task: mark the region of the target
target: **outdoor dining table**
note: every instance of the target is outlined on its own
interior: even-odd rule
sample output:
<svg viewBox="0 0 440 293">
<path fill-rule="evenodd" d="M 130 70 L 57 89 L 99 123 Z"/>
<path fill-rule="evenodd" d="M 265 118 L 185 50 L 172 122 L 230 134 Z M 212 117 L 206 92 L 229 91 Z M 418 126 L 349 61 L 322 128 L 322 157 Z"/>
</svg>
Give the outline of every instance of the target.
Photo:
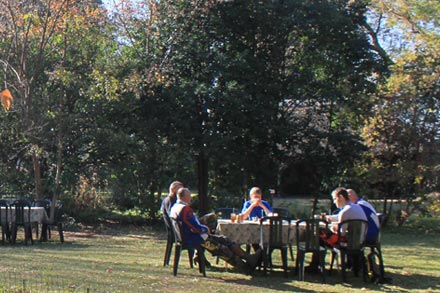
<svg viewBox="0 0 440 293">
<path fill-rule="evenodd" d="M 31 207 L 30 216 L 30 221 L 28 218 L 28 212 L 27 214 L 28 209 L 26 206 L 24 209 L 25 211 L 24 216 L 26 221 L 28 221 L 32 223 L 37 223 L 42 224 L 47 223 L 49 222 L 49 218 L 44 207 Z M 8 210 L 8 221 L 11 222 L 14 218 L 15 220 L 15 208 L 13 207 L 9 207 Z M 5 209 L 6 208 L 2 207 L 1 218 L 0 220 L 2 224 L 4 224 L 6 220 L 6 216 Z"/>
<path fill-rule="evenodd" d="M 227 219 L 219 219 L 216 230 L 216 234 L 220 234 L 225 236 L 235 243 L 240 244 L 255 244 L 260 242 L 260 221 L 244 221 L 239 223 L 233 222 Z M 283 232 L 284 236 L 283 239 L 287 239 L 288 244 L 294 243 L 295 239 L 295 229 L 296 221 L 286 221 L 283 225 Z M 263 243 L 267 243 L 269 239 L 269 224 L 263 224 Z M 287 238 L 288 234 L 289 236 L 288 240 Z"/>
</svg>

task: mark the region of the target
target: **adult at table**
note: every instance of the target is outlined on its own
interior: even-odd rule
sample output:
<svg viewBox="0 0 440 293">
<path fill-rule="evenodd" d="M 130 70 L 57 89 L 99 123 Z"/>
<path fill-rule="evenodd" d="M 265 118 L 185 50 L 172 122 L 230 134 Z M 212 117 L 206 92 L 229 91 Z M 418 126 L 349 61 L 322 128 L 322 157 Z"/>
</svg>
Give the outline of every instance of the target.
<svg viewBox="0 0 440 293">
<path fill-rule="evenodd" d="M 184 187 L 183 183 L 179 181 L 174 181 L 170 184 L 169 188 L 169 192 L 168 196 L 163 199 L 161 206 L 162 215 L 167 219 L 164 219 L 169 221 L 169 217 L 172 207 L 176 202 L 177 198 L 176 194 L 179 189 Z M 217 217 L 214 213 L 210 213 L 200 217 L 200 222 L 209 227 L 211 231 L 214 231 L 217 225 Z"/>
<path fill-rule="evenodd" d="M 367 221 L 366 216 L 362 208 L 358 205 L 350 202 L 347 190 L 343 187 L 337 187 L 331 194 L 333 202 L 340 211 L 337 216 L 337 220 L 332 223 L 331 228 L 326 231 L 322 231 L 320 236 L 322 240 L 322 244 L 331 247 L 335 247 L 338 241 L 338 234 L 339 224 L 347 220 L 363 220 Z M 311 264 L 305 269 L 311 272 L 318 272 L 319 259 L 317 254 L 313 254 Z M 332 217 L 327 217 L 327 221 L 332 222 Z"/>
<path fill-rule="evenodd" d="M 262 199 L 262 190 L 258 187 L 253 187 L 250 191 L 250 199 L 244 202 L 241 213 L 243 219 L 247 219 L 251 220 L 253 218 L 262 218 L 266 213 L 266 215 L 272 212 L 272 208 L 268 202 Z"/>
<path fill-rule="evenodd" d="M 259 262 L 261 254 L 261 250 L 254 254 L 248 254 L 237 245 L 224 236 L 210 234 L 210 229 L 206 226 L 201 224 L 190 206 L 192 199 L 190 190 L 187 188 L 180 188 L 177 192 L 177 202 L 173 206 L 171 210 L 170 217 L 176 219 L 182 223 L 181 232 L 183 240 L 190 248 L 199 249 L 202 247 L 211 252 L 213 255 L 222 257 L 226 261 L 232 265 L 240 268 L 249 273 L 253 271 Z"/>
<path fill-rule="evenodd" d="M 366 238 L 366 242 L 372 242 L 376 241 L 379 233 L 380 225 L 379 219 L 376 211 L 372 205 L 361 197 L 359 197 L 355 190 L 351 189 L 347 189 L 348 195 L 351 203 L 359 205 L 363 210 L 367 218 L 368 224 L 368 228 Z"/>
<path fill-rule="evenodd" d="M 333 191 L 331 195 L 333 201 L 337 207 L 341 209 L 338 215 L 337 221 L 333 224 L 327 233 L 323 234 L 321 237 L 328 246 L 333 247 L 336 245 L 338 238 L 338 234 L 339 224 L 347 220 L 363 220 L 367 221 L 367 218 L 362 208 L 357 204 L 352 203 L 349 198 L 347 190 L 343 187 L 338 187 Z M 328 220 L 332 219 L 329 216 Z"/>
<path fill-rule="evenodd" d="M 167 216 L 169 217 L 171 210 L 172 206 L 176 203 L 177 199 L 176 193 L 180 188 L 184 187 L 183 183 L 179 181 L 174 181 L 170 184 L 169 188 L 169 192 L 168 196 L 164 198 L 161 205 L 161 209 L 163 216 Z"/>
</svg>

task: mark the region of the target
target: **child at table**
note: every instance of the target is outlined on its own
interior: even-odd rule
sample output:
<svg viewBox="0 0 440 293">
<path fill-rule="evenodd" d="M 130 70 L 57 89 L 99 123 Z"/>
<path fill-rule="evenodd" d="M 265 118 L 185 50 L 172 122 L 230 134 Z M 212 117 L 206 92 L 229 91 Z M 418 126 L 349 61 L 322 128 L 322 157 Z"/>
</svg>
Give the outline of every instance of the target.
<svg viewBox="0 0 440 293">
<path fill-rule="evenodd" d="M 272 208 L 268 202 L 262 199 L 262 190 L 258 187 L 253 187 L 250 191 L 250 199 L 244 203 L 241 212 L 243 220 L 244 219 L 261 218 L 266 215 L 272 212 Z"/>
</svg>

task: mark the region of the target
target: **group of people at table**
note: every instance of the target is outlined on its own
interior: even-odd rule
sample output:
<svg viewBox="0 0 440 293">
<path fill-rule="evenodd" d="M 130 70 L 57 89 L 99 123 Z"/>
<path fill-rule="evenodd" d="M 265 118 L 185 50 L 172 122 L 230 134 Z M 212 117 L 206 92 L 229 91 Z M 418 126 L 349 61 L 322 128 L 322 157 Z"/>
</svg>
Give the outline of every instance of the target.
<svg viewBox="0 0 440 293">
<path fill-rule="evenodd" d="M 216 230 L 217 220 L 215 214 L 208 214 L 198 218 L 191 207 L 191 191 L 178 181 L 171 182 L 168 196 L 162 201 L 161 210 L 164 218 L 170 222 L 172 218 L 177 222 L 181 223 L 180 227 L 183 240 L 188 246 L 196 250 L 201 247 L 209 251 L 214 255 L 221 256 L 224 260 L 248 273 L 252 272 L 260 262 L 262 250 L 257 246 L 254 247 L 255 253 L 251 254 L 244 251 L 241 247 L 224 236 L 211 233 Z M 342 187 L 338 187 L 331 194 L 333 202 L 339 210 L 336 216 L 327 216 L 326 220 L 333 223 L 327 231 L 322 231 L 320 236 L 324 245 L 331 247 L 335 246 L 338 240 L 338 224 L 347 220 L 361 220 L 368 221 L 368 228 L 366 236 L 366 241 L 375 241 L 378 236 L 380 224 L 377 214 L 375 210 L 370 203 L 359 197 L 353 189 L 346 189 Z M 272 213 L 272 207 L 268 202 L 262 199 L 262 190 L 256 186 L 250 189 L 249 200 L 244 202 L 241 212 L 239 216 L 243 219 L 252 219 L 259 218 Z M 310 265 L 312 269 L 318 266 L 318 260 L 314 256 Z M 197 254 L 194 259 L 197 261 Z"/>
</svg>

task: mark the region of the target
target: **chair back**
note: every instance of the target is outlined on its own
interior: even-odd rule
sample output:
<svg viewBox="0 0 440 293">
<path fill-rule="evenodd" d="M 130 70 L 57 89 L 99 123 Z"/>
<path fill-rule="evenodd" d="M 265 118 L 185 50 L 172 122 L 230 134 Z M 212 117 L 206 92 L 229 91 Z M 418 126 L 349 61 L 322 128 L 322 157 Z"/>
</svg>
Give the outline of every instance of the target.
<svg viewBox="0 0 440 293">
<path fill-rule="evenodd" d="M 36 199 L 38 200 L 33 200 L 32 205 L 32 206 L 37 207 L 43 207 L 47 210 L 50 210 L 51 204 L 52 203 L 51 200 L 47 199 Z"/>
<path fill-rule="evenodd" d="M 297 222 L 296 227 L 296 239 L 297 247 L 301 246 L 303 250 L 308 251 L 319 251 L 321 246 L 320 243 L 320 233 L 321 229 L 327 230 L 328 224 L 326 220 L 320 219 L 302 219 Z"/>
<path fill-rule="evenodd" d="M 283 223 L 288 223 L 290 222 L 288 218 L 283 216 L 267 216 L 260 219 L 260 246 L 263 246 L 263 234 L 264 226 L 268 221 L 269 229 L 269 242 L 266 244 L 271 248 L 279 248 L 283 247 L 288 246 L 288 241 L 290 237 L 290 225 L 283 225 Z M 285 233 L 285 229 L 287 229 L 287 233 Z"/>
<path fill-rule="evenodd" d="M 365 243 L 366 235 L 368 227 L 368 222 L 365 220 L 347 220 L 340 223 L 338 229 L 338 245 L 341 249 L 343 247 L 348 250 L 359 250 L 363 248 Z"/>
<path fill-rule="evenodd" d="M 279 215 L 280 216 L 282 216 L 288 218 L 292 218 L 291 214 L 288 209 L 282 208 L 272 208 L 273 213 L 275 213 Z"/>
<path fill-rule="evenodd" d="M 0 221 L 3 223 L 7 223 L 9 222 L 8 218 L 9 210 L 9 201 L 7 200 L 1 199 L 0 202 Z M 3 220 L 4 218 L 4 222 Z"/>
<path fill-rule="evenodd" d="M 173 232 L 175 241 L 177 245 L 183 245 L 183 238 L 181 232 L 181 224 L 179 220 L 173 217 L 170 217 L 171 221 L 171 228 Z"/>
<path fill-rule="evenodd" d="M 173 225 L 171 220 L 169 216 L 165 214 L 162 215 L 164 222 L 167 234 L 170 240 L 174 241 L 174 235 L 173 228 L 171 226 Z"/>
<path fill-rule="evenodd" d="M 10 206 L 10 207 L 15 209 L 15 218 L 11 219 L 11 220 L 17 224 L 21 224 L 30 223 L 31 206 L 32 206 L 31 202 L 29 200 L 23 199 L 18 199 L 20 200 L 15 200 Z M 28 214 L 27 215 L 27 216 L 24 215 Z"/>
<path fill-rule="evenodd" d="M 215 213 L 217 216 L 217 218 L 224 219 L 230 219 L 231 214 L 233 213 L 240 212 L 234 208 L 217 208 L 216 210 L 215 208 Z"/>
</svg>

